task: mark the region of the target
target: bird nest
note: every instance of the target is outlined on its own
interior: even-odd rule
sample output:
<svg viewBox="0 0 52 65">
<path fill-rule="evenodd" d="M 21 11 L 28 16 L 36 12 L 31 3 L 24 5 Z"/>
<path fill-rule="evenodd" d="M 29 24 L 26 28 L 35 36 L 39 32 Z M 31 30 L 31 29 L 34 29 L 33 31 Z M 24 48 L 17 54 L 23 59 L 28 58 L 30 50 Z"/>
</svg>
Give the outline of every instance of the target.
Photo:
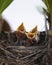
<svg viewBox="0 0 52 65">
<path fill-rule="evenodd" d="M 14 39 L 10 38 L 10 34 L 9 33 L 5 33 L 3 32 L 1 33 L 0 34 L 0 65 L 52 65 L 52 52 L 51 47 L 48 51 L 48 44 L 46 41 L 45 45 L 42 45 L 38 46 L 40 45 L 32 46 L 24 46 L 20 45 L 22 46 L 17 45 L 17 43 L 15 33 L 14 36 L 15 38 Z M 11 34 L 12 34 L 12 33 L 11 32 Z"/>
</svg>

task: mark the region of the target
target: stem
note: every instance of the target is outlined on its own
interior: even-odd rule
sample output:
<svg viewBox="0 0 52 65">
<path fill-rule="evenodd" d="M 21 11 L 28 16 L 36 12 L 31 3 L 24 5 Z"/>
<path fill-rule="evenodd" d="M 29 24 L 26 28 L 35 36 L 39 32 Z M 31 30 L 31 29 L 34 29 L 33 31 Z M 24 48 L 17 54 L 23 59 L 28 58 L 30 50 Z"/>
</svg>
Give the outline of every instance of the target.
<svg viewBox="0 0 52 65">
<path fill-rule="evenodd" d="M 48 12 L 48 20 L 49 26 L 49 30 L 51 30 L 51 16 Z"/>
<path fill-rule="evenodd" d="M 47 24 L 46 15 L 44 13 L 45 21 L 45 28 L 46 36 L 45 40 L 47 41 L 48 36 L 46 35 L 48 35 L 47 28 Z"/>
<path fill-rule="evenodd" d="M 49 40 L 48 47 L 48 51 L 49 53 L 52 43 L 52 34 L 50 35 L 49 33 Z M 51 22 L 50 25 L 51 25 L 49 30 L 51 33 L 52 29 L 52 14 L 50 20 L 51 18 Z"/>
<path fill-rule="evenodd" d="M 2 31 L 2 27 L 3 21 L 2 16 L 0 16 L 0 33 Z"/>
<path fill-rule="evenodd" d="M 51 31 L 52 29 L 52 14 L 51 16 Z"/>
</svg>

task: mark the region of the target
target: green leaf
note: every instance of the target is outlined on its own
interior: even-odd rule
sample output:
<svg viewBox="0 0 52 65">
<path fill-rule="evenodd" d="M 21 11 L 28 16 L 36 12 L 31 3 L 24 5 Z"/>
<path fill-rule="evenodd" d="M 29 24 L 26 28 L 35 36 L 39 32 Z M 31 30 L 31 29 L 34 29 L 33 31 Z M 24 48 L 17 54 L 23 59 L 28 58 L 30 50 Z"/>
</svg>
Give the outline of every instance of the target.
<svg viewBox="0 0 52 65">
<path fill-rule="evenodd" d="M 52 14 L 52 0 L 42 0 L 45 4 L 49 13 Z"/>
<path fill-rule="evenodd" d="M 0 15 L 2 15 L 2 12 L 10 5 L 13 0 L 0 0 Z"/>
<path fill-rule="evenodd" d="M 44 13 L 47 15 L 49 14 L 47 10 L 46 9 L 42 7 Z"/>
</svg>

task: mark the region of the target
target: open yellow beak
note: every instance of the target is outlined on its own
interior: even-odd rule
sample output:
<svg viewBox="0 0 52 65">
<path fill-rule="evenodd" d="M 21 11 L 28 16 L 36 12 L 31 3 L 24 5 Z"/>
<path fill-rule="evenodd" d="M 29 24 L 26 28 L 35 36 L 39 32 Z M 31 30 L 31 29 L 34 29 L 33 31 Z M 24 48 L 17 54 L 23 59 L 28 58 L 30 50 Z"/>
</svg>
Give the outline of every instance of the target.
<svg viewBox="0 0 52 65">
<path fill-rule="evenodd" d="M 38 33 L 38 31 L 37 26 L 30 31 L 31 32 L 25 33 L 27 37 L 27 38 L 31 39 L 35 38 Z"/>
<path fill-rule="evenodd" d="M 22 23 L 17 29 L 17 31 L 25 32 L 26 30 L 24 26 L 23 21 Z"/>
</svg>

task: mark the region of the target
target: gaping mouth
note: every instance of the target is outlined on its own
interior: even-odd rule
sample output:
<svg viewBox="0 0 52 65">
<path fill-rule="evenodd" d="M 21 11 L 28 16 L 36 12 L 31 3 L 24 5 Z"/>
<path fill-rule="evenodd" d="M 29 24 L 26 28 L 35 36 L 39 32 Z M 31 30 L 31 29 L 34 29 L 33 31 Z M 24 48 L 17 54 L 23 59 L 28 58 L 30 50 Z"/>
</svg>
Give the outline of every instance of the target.
<svg viewBox="0 0 52 65">
<path fill-rule="evenodd" d="M 26 30 L 23 23 L 17 28 L 17 32 L 24 33 L 26 33 L 24 34 L 28 37 L 27 38 L 31 39 L 35 38 L 38 33 L 38 27 L 37 26 L 32 29 L 31 31 L 27 32 L 26 31 Z"/>
</svg>

